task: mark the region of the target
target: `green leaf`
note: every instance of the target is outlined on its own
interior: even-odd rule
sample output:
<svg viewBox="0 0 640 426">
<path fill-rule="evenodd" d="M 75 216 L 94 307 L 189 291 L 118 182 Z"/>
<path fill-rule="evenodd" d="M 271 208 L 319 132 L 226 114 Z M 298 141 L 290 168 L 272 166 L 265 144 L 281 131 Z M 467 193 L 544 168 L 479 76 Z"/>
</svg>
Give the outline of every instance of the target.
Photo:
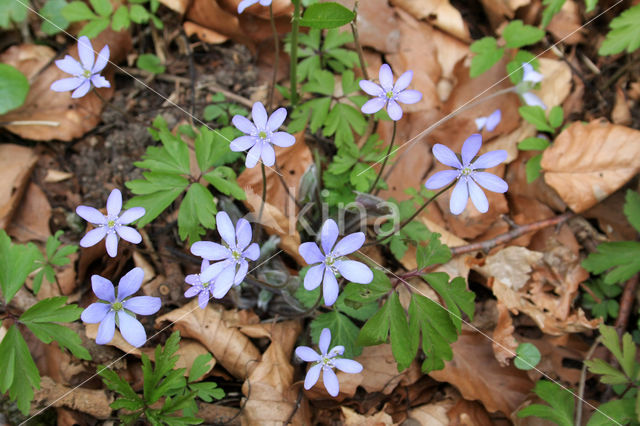
<svg viewBox="0 0 640 426">
<path fill-rule="evenodd" d="M 133 389 L 129 383 L 118 376 L 118 374 L 103 365 L 98 366 L 97 374 L 101 376 L 106 387 L 122 396 L 124 398 L 117 399 L 111 405 L 112 409 L 126 408 L 133 411 L 144 407 L 144 401 L 140 397 Z"/>
<path fill-rule="evenodd" d="M 525 168 L 526 176 L 528 184 L 534 181 L 540 176 L 540 172 L 542 168 L 541 165 L 542 154 L 539 154 L 533 157 L 526 161 Z"/>
<path fill-rule="evenodd" d="M 25 245 L 12 244 L 10 239 L 4 230 L 0 230 L 0 288 L 6 304 L 8 304 L 16 293 L 24 283 L 28 275 L 36 269 L 35 261 L 43 257 L 37 248 L 32 242 Z"/>
<path fill-rule="evenodd" d="M 29 0 L 20 2 L 13 0 L 0 0 L 0 28 L 7 29 L 11 28 L 12 23 L 22 23 L 27 17 L 28 8 L 23 3 L 29 5 Z"/>
<path fill-rule="evenodd" d="M 633 399 L 626 399 L 609 401 L 598 406 L 597 410 L 593 413 L 586 426 L 608 426 L 615 422 L 615 423 L 624 425 L 629 424 L 633 424 L 638 421 Z"/>
<path fill-rule="evenodd" d="M 565 2 L 565 0 L 543 0 L 543 6 L 546 6 L 543 12 L 541 26 L 545 29 L 552 19 L 554 15 L 558 13 L 561 9 Z"/>
<path fill-rule="evenodd" d="M 162 64 L 160 60 L 156 55 L 147 53 L 149 54 L 143 54 L 139 56 L 136 62 L 136 66 L 141 69 L 150 72 L 154 74 L 159 74 L 163 73 L 167 68 Z"/>
<path fill-rule="evenodd" d="M 221 106 L 212 104 L 213 105 L 207 105 L 204 110 L 203 112 L 203 116 L 206 121 L 212 121 L 219 117 L 225 113 L 224 109 Z"/>
<path fill-rule="evenodd" d="M 69 21 L 65 19 L 62 14 L 62 10 L 67 4 L 66 0 L 47 0 L 47 1 L 39 12 L 44 18 L 40 29 L 47 35 L 54 35 L 58 33 L 62 30 L 66 30 L 69 25 Z"/>
<path fill-rule="evenodd" d="M 406 343 L 410 341 L 409 327 L 406 314 L 399 300 L 397 293 L 393 292 L 389 299 L 390 306 L 389 310 L 390 320 L 390 337 L 393 355 L 397 362 L 399 372 L 409 367 L 415 357 L 417 349 L 417 341 L 409 345 Z"/>
<path fill-rule="evenodd" d="M 350 105 L 342 103 L 337 103 L 331 110 L 324 123 L 323 135 L 327 137 L 335 136 L 335 141 L 336 147 L 348 149 L 351 147 L 357 150 L 357 146 L 355 146 L 353 132 L 362 135 L 366 129 L 367 123 L 361 111 Z"/>
<path fill-rule="evenodd" d="M 544 31 L 535 27 L 528 25 L 524 25 L 521 20 L 515 20 L 510 22 L 504 30 L 502 34 L 506 42 L 506 46 L 512 48 L 519 48 L 524 46 L 536 44 L 539 41 L 544 37 Z"/>
<path fill-rule="evenodd" d="M 159 191 L 148 194 L 136 196 L 132 198 L 126 203 L 125 208 L 140 206 L 146 208 L 146 213 L 138 222 L 138 227 L 142 227 L 154 220 L 156 218 L 181 194 L 188 184 L 188 180 L 184 179 L 185 185 L 181 187 L 172 188 L 164 191 Z M 139 181 L 138 181 L 125 182 L 125 185 L 135 193 L 134 189 Z"/>
<path fill-rule="evenodd" d="M 625 333 L 623 336 L 623 344 L 621 349 L 618 335 L 614 327 L 601 324 L 599 328 L 603 345 L 612 353 L 623 369 L 624 373 L 630 378 L 635 377 L 636 362 L 635 361 L 636 348 L 629 333 Z"/>
<path fill-rule="evenodd" d="M 148 11 L 142 6 L 137 4 L 135 4 L 130 7 L 129 16 L 132 21 L 136 23 L 144 23 L 148 22 L 150 15 Z"/>
<path fill-rule="evenodd" d="M 464 279 L 460 277 L 455 278 L 449 282 L 449 275 L 443 272 L 436 272 L 427 274 L 422 276 L 440 296 L 444 302 L 452 322 L 456 327 L 459 333 L 461 331 L 462 319 L 462 311 L 468 315 L 471 320 L 473 319 L 475 304 L 474 305 L 475 294 L 471 291 L 467 290 L 466 283 Z"/>
<path fill-rule="evenodd" d="M 637 27 L 640 20 L 640 4 L 637 4 L 622 13 L 611 21 L 610 26 L 611 30 L 608 33 L 598 52 L 600 56 L 617 54 L 624 51 L 631 53 L 640 47 L 640 34 Z"/>
<path fill-rule="evenodd" d="M 523 151 L 542 150 L 546 149 L 549 145 L 549 141 L 545 139 L 537 137 L 530 137 L 526 138 L 518 144 L 518 148 Z"/>
<path fill-rule="evenodd" d="M 597 4 L 598 0 L 585 0 L 586 10 L 587 13 L 593 11 L 595 8 Z"/>
<path fill-rule="evenodd" d="M 525 50 L 519 49 L 512 60 L 508 62 L 507 67 L 506 65 L 508 75 L 512 83 L 515 85 L 522 81 L 524 73 L 522 67 L 523 63 L 530 63 L 536 71 L 539 69 L 539 62 L 535 55 Z"/>
<path fill-rule="evenodd" d="M 326 328 L 330 328 L 332 338 L 330 347 L 341 345 L 345 347 L 344 358 L 354 358 L 362 353 L 362 346 L 357 342 L 359 329 L 348 317 L 334 310 L 330 312 L 320 314 L 310 323 L 310 331 L 313 342 L 317 345 L 322 329 Z"/>
<path fill-rule="evenodd" d="M 70 22 L 74 22 L 88 20 L 93 20 L 98 19 L 98 16 L 89 8 L 87 4 L 81 1 L 73 1 L 64 7 L 61 12 L 63 17 Z"/>
<path fill-rule="evenodd" d="M 640 194 L 637 192 L 630 189 L 626 192 L 624 208 L 624 213 L 626 217 L 629 222 L 636 230 L 636 231 L 640 232 Z"/>
<path fill-rule="evenodd" d="M 534 416 L 554 422 L 560 426 L 573 426 L 574 418 L 574 403 L 573 396 L 569 391 L 564 389 L 557 384 L 546 380 L 541 380 L 536 383 L 534 391 L 539 397 L 551 405 L 534 404 L 527 406 L 516 414 L 521 418 L 530 416 Z"/>
<path fill-rule="evenodd" d="M 18 108 L 23 104 L 29 91 L 29 83 L 26 77 L 17 69 L 9 65 L 0 63 L 0 114 L 4 114 L 11 110 Z"/>
<path fill-rule="evenodd" d="M 431 233 L 427 246 L 418 246 L 416 254 L 416 259 L 419 270 L 432 265 L 447 263 L 451 258 L 451 252 L 448 246 L 445 245 L 440 242 L 440 235 L 436 233 Z"/>
<path fill-rule="evenodd" d="M 90 38 L 94 38 L 96 37 L 109 26 L 110 21 L 109 18 L 98 18 L 98 19 L 90 21 L 83 27 L 79 34 L 82 36 L 86 36 Z"/>
<path fill-rule="evenodd" d="M 200 380 L 205 373 L 209 370 L 209 365 L 208 365 L 213 358 L 211 354 L 208 353 L 199 355 L 193 362 L 190 368 L 188 382 L 194 382 Z"/>
<path fill-rule="evenodd" d="M 188 237 L 190 244 L 200 240 L 200 236 L 206 232 L 204 228 L 215 229 L 215 216 L 217 209 L 213 196 L 204 186 L 199 183 L 193 183 L 188 190 L 180 206 L 178 214 L 178 225 L 180 238 L 184 240 Z"/>
<path fill-rule="evenodd" d="M 383 272 L 373 268 L 373 281 L 367 285 L 363 285 L 354 283 L 349 283 L 344 289 L 341 296 L 344 296 L 345 303 L 354 307 L 358 306 L 362 306 L 374 303 L 382 297 L 389 293 L 391 289 L 391 283 L 387 275 Z M 315 298 L 312 302 L 315 302 Z"/>
<path fill-rule="evenodd" d="M 153 368 L 148 357 L 144 353 L 142 356 L 142 366 L 144 382 L 143 387 L 144 400 L 147 405 L 151 405 L 157 401 L 163 396 L 168 396 L 182 389 L 186 386 L 186 381 L 183 375 L 184 369 L 174 369 L 176 363 L 179 357 L 176 353 L 179 349 L 180 333 L 176 331 L 172 333 L 165 343 L 165 346 L 158 345 L 155 350 L 155 362 Z"/>
<path fill-rule="evenodd" d="M 0 393 L 4 393 L 8 390 L 11 401 L 17 401 L 17 406 L 24 415 L 28 414 L 30 407 L 30 403 L 34 395 L 33 388 L 40 388 L 40 378 L 38 370 L 32 358 L 28 347 L 25 341 L 15 325 L 11 325 L 0 343 L 0 366 Z"/>
<path fill-rule="evenodd" d="M 326 29 L 337 28 L 351 22 L 355 17 L 354 12 L 339 4 L 334 2 L 325 2 L 327 3 L 314 4 L 306 9 L 299 23 L 300 25 L 317 29 Z"/>
<path fill-rule="evenodd" d="M 333 74 L 329 71 L 323 70 L 313 75 L 313 79 L 304 85 L 303 85 L 302 89 L 304 92 L 308 92 L 320 94 L 324 95 L 329 96 L 333 95 L 334 89 L 335 79 Z"/>
<path fill-rule="evenodd" d="M 112 5 L 109 0 L 89 0 L 93 8 L 100 16 L 105 17 L 109 17 L 113 11 Z"/>
<path fill-rule="evenodd" d="M 548 123 L 545 115 L 545 111 L 539 106 L 522 106 L 518 108 L 518 110 L 521 116 L 527 121 L 532 124 L 536 126 L 537 130 L 541 131 L 552 132 L 554 130 Z"/>
<path fill-rule="evenodd" d="M 601 375 L 600 381 L 607 384 L 614 385 L 622 385 L 628 383 L 628 380 L 624 373 L 609 364 L 605 361 L 601 359 L 594 359 L 592 360 L 586 360 L 585 363 L 591 373 Z"/>
<path fill-rule="evenodd" d="M 640 271 L 640 243 L 633 241 L 621 241 L 617 242 L 603 243 L 598 244 L 596 253 L 590 253 L 586 259 L 582 262 L 582 266 L 588 271 L 594 274 L 600 274 L 611 269 L 605 276 L 604 283 L 609 284 L 620 283 L 627 280 Z"/>
<path fill-rule="evenodd" d="M 514 364 L 518 369 L 523 370 L 530 370 L 534 368 L 540 362 L 541 356 L 539 351 L 536 346 L 530 343 L 522 343 L 517 346 L 516 352 L 516 356 L 514 359 Z"/>
<path fill-rule="evenodd" d="M 564 119 L 564 114 L 563 109 L 562 107 L 557 105 L 557 106 L 552 107 L 549 113 L 549 117 L 548 118 L 550 126 L 554 128 L 555 129 L 561 126 Z"/>
<path fill-rule="evenodd" d="M 504 48 L 499 48 L 497 45 L 497 40 L 493 37 L 485 37 L 471 44 L 470 49 L 475 54 L 472 59 L 470 71 L 470 76 L 474 78 L 482 74 L 488 70 L 502 58 L 504 54 Z"/>
<path fill-rule="evenodd" d="M 220 166 L 205 175 L 204 178 L 215 188 L 223 194 L 232 196 L 238 200 L 246 200 L 246 192 L 237 184 L 236 175 L 232 168 L 224 166 Z"/>
<path fill-rule="evenodd" d="M 121 4 L 116 10 L 112 18 L 112 29 L 117 32 L 126 29 L 130 26 L 129 12 L 127 6 Z"/>
<path fill-rule="evenodd" d="M 206 402 L 212 402 L 214 399 L 219 400 L 225 397 L 225 393 L 223 389 L 219 388 L 215 382 L 201 382 L 199 383 L 193 383 L 189 385 L 190 389 L 196 392 L 196 396 Z"/>
</svg>

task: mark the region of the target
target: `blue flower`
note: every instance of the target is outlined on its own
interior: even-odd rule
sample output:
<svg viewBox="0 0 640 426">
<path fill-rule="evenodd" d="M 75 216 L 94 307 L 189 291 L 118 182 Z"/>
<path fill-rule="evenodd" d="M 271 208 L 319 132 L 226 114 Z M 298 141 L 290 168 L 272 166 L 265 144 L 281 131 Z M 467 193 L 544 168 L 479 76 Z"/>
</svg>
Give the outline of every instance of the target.
<svg viewBox="0 0 640 426">
<path fill-rule="evenodd" d="M 98 55 L 96 60 L 94 56 L 94 51 L 91 42 L 87 36 L 81 36 L 78 41 L 78 54 L 80 59 L 80 63 L 68 54 L 64 59 L 54 61 L 58 68 L 74 77 L 54 81 L 50 87 L 52 91 L 60 92 L 75 90 L 72 94 L 72 98 L 78 98 L 82 97 L 88 93 L 92 86 L 97 88 L 106 87 L 110 87 L 110 83 L 100 73 L 106 66 L 108 62 L 110 53 L 108 45 L 105 45 Z"/>
<path fill-rule="evenodd" d="M 130 297 L 139 290 L 145 273 L 139 266 L 130 271 L 120 279 L 116 295 L 113 284 L 108 280 L 95 274 L 91 278 L 93 293 L 101 300 L 88 306 L 81 314 L 81 319 L 87 323 L 100 323 L 96 340 L 96 344 L 105 344 L 110 342 L 113 338 L 117 324 L 124 339 L 133 346 L 138 347 L 142 346 L 147 340 L 145 329 L 140 322 L 136 319 L 135 314 L 144 315 L 150 315 L 156 313 L 161 308 L 161 299 L 157 297 L 145 296 Z"/>
<path fill-rule="evenodd" d="M 228 214 L 222 211 L 217 213 L 216 218 L 217 228 L 226 245 L 205 241 L 200 241 L 193 244 L 191 248 L 191 253 L 210 261 L 216 261 L 199 274 L 200 283 L 210 283 L 214 281 L 213 289 L 208 290 L 214 298 L 219 299 L 224 297 L 233 285 L 239 285 L 244 279 L 248 271 L 248 260 L 256 261 L 261 253 L 257 243 L 251 243 L 252 231 L 250 224 L 246 219 L 240 218 L 234 228 Z"/>
<path fill-rule="evenodd" d="M 501 110 L 497 109 L 487 117 L 480 117 L 475 119 L 476 125 L 479 133 L 483 128 L 490 132 L 494 130 L 501 121 Z"/>
<path fill-rule="evenodd" d="M 329 350 L 329 346 L 331 341 L 331 333 L 328 328 L 324 328 L 321 333 L 319 341 L 319 348 L 322 354 L 319 354 L 311 348 L 306 346 L 297 347 L 295 351 L 296 355 L 305 362 L 316 362 L 308 371 L 305 378 L 304 385 L 305 390 L 311 389 L 317 382 L 322 371 L 323 375 L 323 380 L 325 388 L 332 397 L 336 397 L 339 393 L 339 382 L 337 377 L 333 370 L 335 368 L 347 373 L 360 373 L 363 369 L 362 365 L 356 361 L 344 358 L 336 358 L 344 353 L 344 346 L 336 346 Z"/>
<path fill-rule="evenodd" d="M 270 6 L 272 2 L 272 0 L 242 0 L 238 5 L 237 11 L 240 14 L 247 8 L 259 2 L 262 6 Z"/>
<path fill-rule="evenodd" d="M 389 117 L 396 122 L 401 119 L 403 112 L 398 102 L 406 104 L 413 104 L 419 102 L 422 98 L 422 94 L 415 90 L 406 90 L 412 79 L 413 75 L 413 71 L 407 71 L 399 77 L 394 86 L 393 75 L 389 64 L 383 64 L 380 69 L 379 74 L 380 85 L 368 80 L 361 80 L 359 84 L 362 90 L 375 98 L 369 100 L 362 106 L 361 111 L 367 114 L 372 114 L 377 112 L 386 106 Z"/>
<path fill-rule="evenodd" d="M 530 92 L 535 86 L 543 80 L 543 75 L 540 73 L 534 70 L 533 66 L 529 63 L 522 63 L 523 73 L 523 78 L 521 82 L 516 85 L 516 91 L 522 98 L 527 105 L 532 106 L 540 106 L 541 108 L 546 110 L 546 106 L 538 96 Z"/>
<path fill-rule="evenodd" d="M 287 114 L 286 108 L 280 108 L 275 111 L 269 117 L 262 103 L 257 102 L 253 104 L 252 113 L 253 123 L 248 119 L 240 115 L 233 116 L 232 122 L 236 128 L 245 133 L 245 136 L 238 137 L 231 142 L 230 149 L 235 152 L 248 151 L 245 164 L 247 168 L 254 168 L 260 158 L 265 165 L 271 168 L 275 163 L 275 152 L 272 145 L 283 147 L 291 147 L 295 142 L 295 137 L 285 132 L 277 132 L 277 130 L 285 121 Z"/>
<path fill-rule="evenodd" d="M 128 225 L 145 215 L 145 209 L 142 207 L 133 207 L 120 214 L 122 207 L 122 197 L 121 193 L 118 189 L 114 189 L 110 194 L 107 201 L 107 214 L 106 216 L 96 209 L 88 206 L 77 206 L 76 213 L 82 218 L 96 226 L 83 237 L 79 243 L 81 247 L 89 247 L 94 245 L 101 241 L 106 235 L 106 249 L 110 257 L 116 257 L 119 237 L 134 244 L 140 243 L 142 238 L 138 231 Z"/>
<path fill-rule="evenodd" d="M 185 282 L 193 286 L 184 292 L 184 297 L 189 298 L 194 297 L 198 294 L 198 303 L 201 309 L 205 309 L 213 291 L 215 284 L 215 280 L 203 281 L 201 278 L 202 273 L 211 265 L 208 260 L 204 259 L 201 264 L 201 270 L 200 274 L 190 274 L 185 277 Z"/>
<path fill-rule="evenodd" d="M 320 250 L 317 244 L 313 242 L 307 242 L 299 245 L 299 253 L 309 265 L 314 265 L 307 271 L 304 281 L 304 287 L 308 290 L 313 290 L 323 283 L 323 296 L 327 306 L 331 306 L 338 299 L 339 287 L 335 274 L 340 273 L 343 277 L 352 282 L 362 284 L 369 284 L 373 279 L 373 274 L 369 267 L 361 262 L 346 259 L 343 257 L 361 248 L 365 240 L 365 233 L 359 232 L 347 235 L 336 244 L 339 233 L 338 226 L 334 220 L 328 219 L 324 224 L 321 230 L 321 243 L 324 254 Z"/>
<path fill-rule="evenodd" d="M 482 146 L 482 135 L 474 134 L 465 140 L 461 152 L 461 161 L 451 149 L 441 144 L 433 145 L 433 154 L 437 160 L 446 165 L 454 168 L 456 170 L 446 170 L 437 172 L 426 181 L 425 188 L 432 190 L 441 188 L 457 180 L 450 199 L 450 212 L 455 215 L 462 213 L 466 206 L 470 197 L 475 207 L 482 213 L 487 213 L 489 206 L 487 198 L 480 186 L 493 192 L 503 193 L 508 190 L 508 184 L 502 179 L 484 170 L 498 165 L 506 160 L 508 153 L 504 150 L 498 150 L 485 153 L 473 161 Z"/>
</svg>

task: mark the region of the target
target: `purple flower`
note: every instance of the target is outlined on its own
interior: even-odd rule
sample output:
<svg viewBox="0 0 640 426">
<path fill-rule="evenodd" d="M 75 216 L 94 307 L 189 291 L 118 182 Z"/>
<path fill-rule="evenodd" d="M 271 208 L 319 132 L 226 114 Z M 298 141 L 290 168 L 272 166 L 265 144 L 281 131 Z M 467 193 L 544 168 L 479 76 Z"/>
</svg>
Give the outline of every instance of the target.
<svg viewBox="0 0 640 426">
<path fill-rule="evenodd" d="M 130 271 L 120 279 L 116 296 L 113 284 L 108 280 L 95 274 L 91 278 L 93 291 L 100 301 L 90 305 L 81 313 L 81 319 L 87 323 L 100 323 L 96 340 L 96 344 L 106 344 L 112 340 L 117 325 L 124 339 L 133 346 L 140 347 L 145 343 L 147 338 L 145 330 L 141 323 L 136 319 L 135 314 L 144 315 L 150 315 L 156 313 L 161 308 L 161 299 L 157 297 L 144 296 L 130 297 L 140 289 L 144 275 L 142 268 L 136 267 Z"/>
<path fill-rule="evenodd" d="M 206 260 L 217 261 L 201 272 L 199 278 L 201 283 L 211 283 L 215 278 L 214 288 L 209 290 L 212 296 L 217 299 L 223 298 L 227 293 L 232 285 L 239 285 L 246 276 L 248 269 L 248 260 L 256 261 L 261 253 L 257 243 L 251 243 L 252 231 L 250 224 L 246 219 L 240 218 L 235 227 L 226 212 L 221 211 L 216 214 L 217 229 L 226 244 L 224 245 L 212 242 L 202 241 L 194 243 L 191 248 L 192 254 L 199 256 Z"/>
<path fill-rule="evenodd" d="M 215 284 L 213 280 L 205 281 L 201 279 L 202 274 L 210 265 L 208 260 L 204 259 L 201 264 L 201 274 L 191 274 L 186 276 L 185 282 L 193 286 L 186 291 L 185 290 L 184 297 L 189 298 L 194 297 L 198 294 L 198 303 L 201 309 L 205 309 L 211 296 Z"/>
<path fill-rule="evenodd" d="M 253 168 L 261 157 L 264 164 L 270 167 L 274 165 L 275 161 L 275 152 L 271 144 L 281 147 L 287 147 L 292 146 L 295 142 L 295 137 L 285 132 L 278 132 L 276 131 L 283 123 L 287 116 L 287 112 L 285 108 L 280 108 L 275 111 L 269 117 L 262 103 L 258 102 L 253 104 L 252 113 L 253 123 L 248 119 L 240 115 L 235 115 L 232 120 L 233 125 L 246 135 L 239 137 L 231 141 L 230 150 L 237 152 L 248 150 L 245 164 L 247 168 Z"/>
<path fill-rule="evenodd" d="M 271 5 L 272 1 L 273 0 L 243 0 L 238 4 L 238 8 L 237 10 L 240 15 L 246 8 L 247 8 L 259 2 L 262 6 L 267 6 Z"/>
<path fill-rule="evenodd" d="M 344 353 L 344 346 L 335 346 L 330 351 L 328 350 L 331 339 L 331 333 L 328 328 L 324 328 L 321 333 L 319 341 L 319 348 L 322 354 L 319 354 L 311 348 L 306 346 L 297 347 L 295 351 L 296 355 L 305 362 L 316 362 L 308 371 L 305 378 L 304 387 L 307 390 L 312 388 L 317 382 L 322 370 L 324 385 L 327 391 L 332 397 L 336 397 L 339 392 L 339 384 L 338 379 L 333 370 L 334 367 L 346 373 L 360 373 L 364 367 L 358 362 L 353 360 L 342 358 L 335 358 Z"/>
<path fill-rule="evenodd" d="M 339 233 L 338 226 L 334 220 L 328 219 L 323 225 L 321 232 L 321 243 L 324 255 L 320 250 L 317 244 L 313 242 L 307 242 L 299 245 L 299 253 L 309 265 L 314 265 L 307 271 L 304 281 L 305 290 L 313 290 L 323 283 L 323 295 L 326 305 L 330 306 L 336 301 L 339 291 L 339 287 L 335 274 L 339 273 L 349 281 L 361 284 L 369 284 L 373 279 L 373 274 L 369 267 L 361 262 L 345 259 L 343 257 L 361 248 L 365 240 L 365 235 L 361 232 L 349 234 L 336 243 Z"/>
<path fill-rule="evenodd" d="M 516 91 L 529 106 L 540 106 L 541 108 L 546 110 L 546 106 L 538 96 L 530 92 L 535 86 L 543 80 L 543 75 L 533 69 L 533 66 L 529 63 L 522 63 L 523 73 L 523 78 L 521 82 L 516 85 Z"/>
<path fill-rule="evenodd" d="M 64 59 L 56 60 L 55 63 L 61 70 L 74 76 L 53 82 L 50 88 L 54 91 L 59 92 L 74 90 L 72 94 L 72 98 L 78 98 L 82 97 L 88 93 L 92 86 L 97 88 L 106 87 L 110 87 L 109 81 L 99 74 L 106 66 L 108 62 L 110 53 L 108 45 L 105 45 L 98 55 L 94 63 L 94 51 L 91 42 L 88 37 L 83 36 L 78 39 L 78 54 L 80 59 L 80 63 L 68 54 Z"/>
<path fill-rule="evenodd" d="M 457 179 L 458 180 L 452 192 L 450 200 L 450 212 L 456 216 L 464 210 L 470 197 L 477 210 L 483 213 L 488 211 L 488 201 L 480 186 L 493 192 L 503 193 L 507 191 L 508 187 L 507 183 L 500 178 L 482 170 L 494 167 L 506 160 L 508 153 L 504 150 L 498 150 L 485 153 L 473 161 L 482 146 L 482 135 L 474 134 L 465 140 L 461 152 L 461 161 L 451 149 L 441 144 L 433 145 L 433 154 L 437 160 L 446 165 L 452 167 L 457 170 L 446 170 L 437 172 L 426 181 L 425 187 L 432 190 L 442 188 Z"/>
<path fill-rule="evenodd" d="M 84 206 L 77 206 L 76 213 L 83 218 L 97 227 L 88 232 L 81 240 L 79 244 L 83 247 L 89 247 L 99 243 L 106 235 L 106 247 L 108 255 L 114 258 L 117 254 L 117 249 L 119 237 L 134 244 L 140 243 L 142 238 L 138 231 L 131 227 L 125 226 L 144 216 L 146 210 L 142 207 L 134 207 L 125 211 L 121 215 L 122 203 L 122 197 L 121 193 L 118 189 L 114 189 L 110 194 L 107 201 L 107 214 L 106 216 L 96 209 L 92 207 Z"/>
<path fill-rule="evenodd" d="M 480 117 L 475 119 L 476 125 L 479 133 L 483 128 L 490 132 L 494 130 L 501 121 L 501 110 L 497 109 L 487 117 Z"/>
<path fill-rule="evenodd" d="M 368 80 L 361 80 L 359 84 L 362 90 L 368 94 L 376 97 L 366 102 L 361 109 L 363 113 L 372 114 L 377 112 L 386 106 L 389 117 L 396 122 L 401 119 L 403 112 L 398 103 L 413 104 L 419 102 L 422 98 L 422 94 L 415 90 L 406 90 L 412 79 L 413 75 L 413 71 L 407 71 L 399 77 L 394 86 L 393 75 L 389 64 L 383 64 L 380 69 L 379 74 L 380 85 Z"/>
</svg>

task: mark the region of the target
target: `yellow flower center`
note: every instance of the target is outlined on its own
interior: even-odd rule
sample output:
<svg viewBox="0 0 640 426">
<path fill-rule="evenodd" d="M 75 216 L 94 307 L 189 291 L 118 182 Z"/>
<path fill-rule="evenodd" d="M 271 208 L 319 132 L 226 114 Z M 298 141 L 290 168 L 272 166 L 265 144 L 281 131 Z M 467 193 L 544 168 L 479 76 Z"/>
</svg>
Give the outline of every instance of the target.
<svg viewBox="0 0 640 426">
<path fill-rule="evenodd" d="M 115 221 L 113 220 L 109 220 L 107 224 L 107 225 L 109 228 L 113 228 L 115 225 Z"/>
<path fill-rule="evenodd" d="M 265 131 L 261 131 L 259 132 L 259 136 L 261 139 L 265 139 L 267 137 L 267 133 Z"/>
<path fill-rule="evenodd" d="M 89 70 L 84 70 L 83 74 L 81 75 L 85 78 L 90 78 L 91 76 L 91 71 Z"/>
<path fill-rule="evenodd" d="M 386 97 L 389 99 L 393 98 L 394 94 L 393 91 L 389 91 L 386 93 Z"/>
<path fill-rule="evenodd" d="M 123 306 L 121 302 L 116 302 L 112 304 L 112 308 L 115 312 L 116 311 L 122 310 Z"/>
</svg>

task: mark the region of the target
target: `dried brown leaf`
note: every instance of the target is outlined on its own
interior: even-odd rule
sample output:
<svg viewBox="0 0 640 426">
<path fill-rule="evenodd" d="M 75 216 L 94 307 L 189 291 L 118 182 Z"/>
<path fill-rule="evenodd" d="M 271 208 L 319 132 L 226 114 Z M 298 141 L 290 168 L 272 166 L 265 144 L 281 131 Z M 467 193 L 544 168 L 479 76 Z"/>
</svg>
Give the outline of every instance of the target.
<svg viewBox="0 0 640 426">
<path fill-rule="evenodd" d="M 35 240 L 45 242 L 51 234 L 49 226 L 49 222 L 51 218 L 51 207 L 45 194 L 39 186 L 31 182 L 28 187 L 21 203 L 7 231 L 13 237 L 21 242 L 31 241 Z"/>
<path fill-rule="evenodd" d="M 509 311 L 504 304 L 498 301 L 497 305 L 498 315 L 497 323 L 492 335 L 493 350 L 496 360 L 503 366 L 509 365 L 509 360 L 513 358 L 518 344 L 517 340 L 513 335 L 515 329 Z"/>
<path fill-rule="evenodd" d="M 359 414 L 355 411 L 342 405 L 341 410 L 344 417 L 344 426 L 386 426 L 393 425 L 394 423 L 390 415 L 383 411 L 380 411 L 372 415 L 365 415 Z"/>
<path fill-rule="evenodd" d="M 450 4 L 449 0 L 392 0 L 392 4 L 403 9 L 419 20 L 426 20 L 436 27 L 464 41 L 470 41 L 470 36 L 469 31 L 459 11 Z"/>
<path fill-rule="evenodd" d="M 14 214 L 18 209 L 22 198 L 27 188 L 31 172 L 37 161 L 37 156 L 33 149 L 12 144 L 2 144 L 0 147 L 0 181 L 2 184 L 0 187 L 0 229 L 5 229 L 11 221 Z"/>
</svg>

